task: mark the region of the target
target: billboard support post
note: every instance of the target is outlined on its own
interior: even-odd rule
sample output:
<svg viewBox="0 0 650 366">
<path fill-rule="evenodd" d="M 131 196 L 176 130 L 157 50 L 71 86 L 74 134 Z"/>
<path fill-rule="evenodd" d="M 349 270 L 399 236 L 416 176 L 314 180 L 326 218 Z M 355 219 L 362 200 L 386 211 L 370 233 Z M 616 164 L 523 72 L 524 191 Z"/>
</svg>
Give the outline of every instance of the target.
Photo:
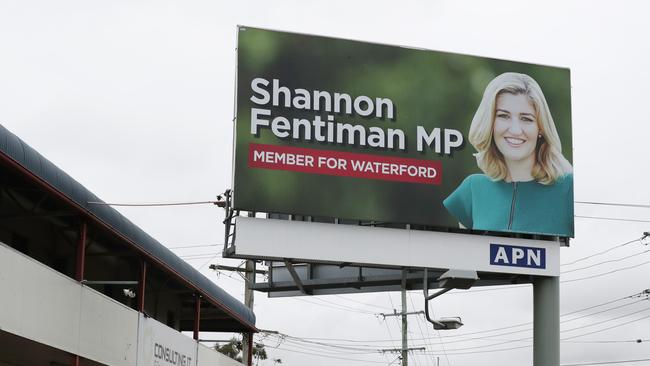
<svg viewBox="0 0 650 366">
<path fill-rule="evenodd" d="M 533 347 L 534 361 L 533 366 L 559 366 L 560 362 L 560 320 L 559 300 L 560 296 L 559 291 L 559 277 L 546 277 L 538 276 L 533 280 L 534 314 L 534 342 Z"/>
<path fill-rule="evenodd" d="M 408 366 L 408 345 L 407 338 L 408 334 L 407 329 L 407 315 L 406 292 L 406 288 L 407 284 L 406 282 L 407 272 L 404 268 L 402 271 L 402 286 L 401 295 L 402 311 L 401 315 L 402 325 L 402 366 Z"/>
<path fill-rule="evenodd" d="M 252 288 L 255 282 L 256 270 L 256 264 L 254 260 L 247 259 L 245 265 L 245 304 L 249 309 L 253 310 L 254 304 L 254 291 Z M 253 333 L 244 333 L 242 345 L 243 363 L 248 366 L 252 366 L 253 346 L 254 348 Z M 255 212 L 248 212 L 248 217 L 254 217 L 256 216 Z"/>
</svg>

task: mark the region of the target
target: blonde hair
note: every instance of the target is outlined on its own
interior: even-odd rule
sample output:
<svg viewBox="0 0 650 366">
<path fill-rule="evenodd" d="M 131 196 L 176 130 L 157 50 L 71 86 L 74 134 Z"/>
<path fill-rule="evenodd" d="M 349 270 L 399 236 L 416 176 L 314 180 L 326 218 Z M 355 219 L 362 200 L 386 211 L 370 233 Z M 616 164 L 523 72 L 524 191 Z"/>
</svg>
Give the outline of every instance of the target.
<svg viewBox="0 0 650 366">
<path fill-rule="evenodd" d="M 480 104 L 471 124 L 468 139 L 477 151 L 476 156 L 478 167 L 488 176 L 495 180 L 504 180 L 508 175 L 508 170 L 503 157 L 493 141 L 493 129 L 497 96 L 506 93 L 527 96 L 534 106 L 536 118 L 541 136 L 537 142 L 534 166 L 531 173 L 535 180 L 542 184 L 552 184 L 559 178 L 572 172 L 572 166 L 562 154 L 561 142 L 548 106 L 540 86 L 534 79 L 525 74 L 508 72 L 500 75 L 493 79 L 487 86 Z"/>
</svg>

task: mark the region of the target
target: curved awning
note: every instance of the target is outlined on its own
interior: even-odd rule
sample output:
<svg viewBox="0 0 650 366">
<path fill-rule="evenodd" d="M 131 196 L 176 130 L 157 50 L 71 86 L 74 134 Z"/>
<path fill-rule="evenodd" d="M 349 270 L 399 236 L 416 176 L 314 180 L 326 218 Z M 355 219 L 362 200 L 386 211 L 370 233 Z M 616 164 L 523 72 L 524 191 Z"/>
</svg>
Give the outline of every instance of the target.
<svg viewBox="0 0 650 366">
<path fill-rule="evenodd" d="M 256 331 L 254 313 L 242 303 L 230 295 L 207 278 L 185 261 L 180 258 L 117 211 L 108 205 L 94 204 L 88 202 L 104 202 L 78 182 L 0 124 L 0 159 L 25 174 L 32 180 L 55 194 L 72 206 L 81 214 L 112 232 L 143 255 L 150 261 L 155 263 L 174 275 L 181 282 L 192 288 L 206 300 L 233 318 L 239 325 L 240 330 Z"/>
</svg>

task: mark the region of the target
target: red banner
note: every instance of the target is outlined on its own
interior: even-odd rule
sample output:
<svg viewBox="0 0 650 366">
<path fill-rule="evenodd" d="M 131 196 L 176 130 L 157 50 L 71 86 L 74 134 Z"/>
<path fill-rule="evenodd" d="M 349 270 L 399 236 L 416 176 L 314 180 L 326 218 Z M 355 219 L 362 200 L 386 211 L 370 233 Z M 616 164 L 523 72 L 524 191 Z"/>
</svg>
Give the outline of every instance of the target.
<svg viewBox="0 0 650 366">
<path fill-rule="evenodd" d="M 248 166 L 252 168 L 258 168 L 291 171 L 308 173 L 362 178 L 439 185 L 441 181 L 441 165 L 440 161 L 425 160 L 333 151 L 262 144 L 249 144 Z"/>
</svg>

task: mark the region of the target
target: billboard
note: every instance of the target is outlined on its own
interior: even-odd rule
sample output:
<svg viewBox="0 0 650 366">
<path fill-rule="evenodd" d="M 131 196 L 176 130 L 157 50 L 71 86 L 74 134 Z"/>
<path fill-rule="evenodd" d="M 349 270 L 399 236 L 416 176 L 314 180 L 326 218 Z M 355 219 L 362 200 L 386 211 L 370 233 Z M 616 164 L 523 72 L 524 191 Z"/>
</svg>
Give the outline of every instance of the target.
<svg viewBox="0 0 650 366">
<path fill-rule="evenodd" d="M 241 27 L 238 31 L 238 53 L 233 204 L 236 209 L 261 212 L 293 214 L 368 221 L 424 225 L 440 229 L 461 228 L 483 231 L 573 237 L 573 189 L 571 131 L 570 76 L 569 69 L 464 55 Z"/>
</svg>

